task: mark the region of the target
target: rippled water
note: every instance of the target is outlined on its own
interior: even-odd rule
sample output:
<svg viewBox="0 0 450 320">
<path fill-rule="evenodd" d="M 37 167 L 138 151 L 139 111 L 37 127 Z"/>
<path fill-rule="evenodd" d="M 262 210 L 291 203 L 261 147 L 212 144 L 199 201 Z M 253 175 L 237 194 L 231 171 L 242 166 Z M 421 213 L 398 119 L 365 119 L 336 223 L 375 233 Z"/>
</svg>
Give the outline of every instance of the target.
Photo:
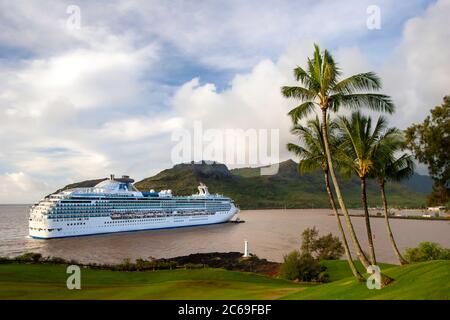
<svg viewBox="0 0 450 320">
<path fill-rule="evenodd" d="M 272 210 L 254 210 L 242 211 L 238 216 L 247 223 L 213 225 L 209 226 L 98 235 L 73 238 L 39 240 L 27 238 L 28 216 L 28 207 L 23 205 L 0 205 L 0 256 L 13 256 L 28 251 L 39 252 L 46 256 L 57 256 L 82 262 L 112 263 L 121 261 L 125 258 L 152 257 L 158 258 L 179 256 L 197 252 L 228 251 L 242 251 L 245 238 L 249 241 L 250 251 L 260 257 L 275 261 L 281 261 L 284 254 L 300 246 L 300 234 L 305 228 L 316 226 L 321 234 L 331 232 L 338 236 L 335 218 L 328 209 Z M 430 241 L 437 242 L 446 247 L 450 247 L 450 223 L 446 221 L 426 221 L 391 219 L 391 225 L 400 249 L 416 246 L 420 241 Z M 391 249 L 385 229 L 384 220 L 379 218 L 371 219 L 378 261 L 395 263 L 396 259 Z M 354 217 L 353 222 L 365 249 L 367 242 L 364 236 L 364 222 L 362 218 Z"/>
</svg>

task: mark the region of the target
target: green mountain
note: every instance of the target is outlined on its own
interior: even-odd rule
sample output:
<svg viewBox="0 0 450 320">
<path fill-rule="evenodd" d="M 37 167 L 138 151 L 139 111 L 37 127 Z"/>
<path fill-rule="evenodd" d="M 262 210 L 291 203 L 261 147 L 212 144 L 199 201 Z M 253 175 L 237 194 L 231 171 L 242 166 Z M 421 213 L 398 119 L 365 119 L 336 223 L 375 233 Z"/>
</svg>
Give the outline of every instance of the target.
<svg viewBox="0 0 450 320">
<path fill-rule="evenodd" d="M 211 193 L 219 193 L 231 197 L 243 209 L 272 208 L 307 208 L 330 207 L 325 191 L 322 172 L 315 172 L 299 176 L 296 162 L 289 160 L 280 163 L 278 174 L 263 177 L 259 173 L 261 168 L 244 168 L 229 170 L 224 164 L 212 163 L 208 164 L 204 162 L 200 163 L 179 164 L 170 169 L 164 170 L 154 176 L 136 182 L 135 186 L 142 191 L 170 189 L 177 195 L 189 195 L 197 192 L 197 187 L 200 182 L 206 183 Z M 424 186 L 406 182 L 401 184 L 397 183 L 390 183 L 387 188 L 387 196 L 391 205 L 402 207 L 415 207 L 424 206 L 426 194 Z M 358 179 L 347 179 L 339 178 L 344 195 L 349 207 L 360 207 L 360 187 Z M 370 206 L 381 206 L 379 191 L 373 180 L 368 182 L 368 197 Z M 105 179 L 96 179 L 69 185 L 64 188 L 81 186 L 86 187 L 92 186 Z M 417 175 L 413 178 L 422 182 L 426 180 L 426 176 Z"/>
</svg>

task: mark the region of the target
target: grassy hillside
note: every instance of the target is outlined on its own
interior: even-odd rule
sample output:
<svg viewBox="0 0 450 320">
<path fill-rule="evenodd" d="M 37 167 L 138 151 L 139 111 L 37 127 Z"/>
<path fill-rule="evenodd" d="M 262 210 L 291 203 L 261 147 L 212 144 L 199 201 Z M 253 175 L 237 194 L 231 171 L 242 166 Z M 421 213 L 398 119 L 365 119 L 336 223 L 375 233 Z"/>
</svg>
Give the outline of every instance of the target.
<svg viewBox="0 0 450 320">
<path fill-rule="evenodd" d="M 365 283 L 357 283 L 352 278 L 345 261 L 326 261 L 332 283 L 314 285 L 300 284 L 251 273 L 228 271 L 217 269 L 174 270 L 147 272 L 125 272 L 101 270 L 82 269 L 81 276 L 82 290 L 67 290 L 66 285 L 66 268 L 61 265 L 38 265 L 8 264 L 0 265 L 0 299 L 281 299 L 450 299 L 450 261 L 433 261 L 403 266 L 381 265 L 383 272 L 394 278 L 395 282 L 380 290 L 368 290 Z"/>
<path fill-rule="evenodd" d="M 271 208 L 295 208 L 328 207 L 329 205 L 325 191 L 322 172 L 316 172 L 299 176 L 296 163 L 291 160 L 280 163 L 279 171 L 276 175 L 268 176 L 261 176 L 258 168 L 251 168 L 235 169 L 230 171 L 222 164 L 209 165 L 203 164 L 192 164 L 178 165 L 171 169 L 165 170 L 152 177 L 140 181 L 135 184 L 138 189 L 143 190 L 156 189 L 171 189 L 177 194 L 191 194 L 196 191 L 196 187 L 199 182 L 207 184 L 211 193 L 220 193 L 232 197 L 242 209 Z M 387 191 L 390 203 L 395 206 L 416 207 L 425 204 L 425 195 L 401 184 L 388 184 Z M 355 179 L 347 180 L 341 179 L 341 186 L 350 207 L 360 207 L 360 183 Z M 379 191 L 374 182 L 368 181 L 368 196 L 370 206 L 381 206 Z"/>
<path fill-rule="evenodd" d="M 135 183 L 136 188 L 143 191 L 169 189 L 178 195 L 189 195 L 197 192 L 197 187 L 200 182 L 206 183 L 211 193 L 220 193 L 231 197 L 243 209 L 276 208 L 294 208 L 329 207 L 328 199 L 325 192 L 322 172 L 316 172 L 299 176 L 296 163 L 291 160 L 280 163 L 279 171 L 276 175 L 268 176 L 261 176 L 258 168 L 248 168 L 229 170 L 224 164 L 180 164 L 161 172 L 154 176 L 147 178 Z M 425 194 L 403 184 L 393 183 L 387 186 L 388 199 L 393 206 L 410 207 L 418 207 L 425 204 Z M 360 183 L 355 179 L 347 180 L 339 179 L 349 207 L 360 207 Z M 380 197 L 378 188 L 372 180 L 368 182 L 368 197 L 370 206 L 381 206 Z M 103 179 L 96 179 L 64 187 L 91 186 Z"/>
<path fill-rule="evenodd" d="M 352 276 L 351 270 L 349 268 L 347 261 L 343 260 L 326 260 L 321 262 L 322 264 L 326 266 L 328 273 L 330 277 L 330 281 L 335 281 L 340 280 L 346 278 L 351 278 Z M 378 263 L 378 265 L 381 269 L 383 271 L 389 268 L 396 267 L 396 265 L 382 263 Z M 355 261 L 355 265 L 361 274 L 365 274 L 365 269 L 359 261 Z"/>
<path fill-rule="evenodd" d="M 382 270 L 389 276 L 395 279 L 394 283 L 380 290 L 368 290 L 365 284 L 360 284 L 356 283 L 349 278 L 345 278 L 330 283 L 308 288 L 303 291 L 285 296 L 283 299 L 304 299 L 308 300 L 323 299 L 371 299 L 394 300 L 423 299 L 450 300 L 450 261 L 446 260 L 440 261 L 432 261 L 402 266 L 393 267 Z"/>
</svg>

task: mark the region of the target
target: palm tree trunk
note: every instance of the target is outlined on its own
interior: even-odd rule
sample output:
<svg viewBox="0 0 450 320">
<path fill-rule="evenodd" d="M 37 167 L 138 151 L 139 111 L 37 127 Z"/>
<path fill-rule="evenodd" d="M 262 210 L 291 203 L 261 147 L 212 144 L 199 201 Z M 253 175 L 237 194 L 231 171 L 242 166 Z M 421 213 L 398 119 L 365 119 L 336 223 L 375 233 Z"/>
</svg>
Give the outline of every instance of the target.
<svg viewBox="0 0 450 320">
<path fill-rule="evenodd" d="M 373 238 L 371 228 L 369 215 L 367 202 L 366 185 L 366 181 L 365 177 L 361 177 L 363 178 L 360 178 L 361 190 L 361 200 L 363 205 L 365 221 L 368 239 L 369 248 L 371 264 L 374 265 L 376 264 L 376 259 L 373 241 Z"/>
<path fill-rule="evenodd" d="M 349 266 L 353 274 L 358 280 L 359 281 L 363 281 L 363 278 L 356 268 L 353 259 L 351 255 L 346 237 L 342 224 L 340 220 L 338 211 L 335 202 L 334 197 L 331 190 L 329 180 L 329 174 L 327 169 L 325 170 L 324 171 L 326 188 L 331 206 L 335 214 L 335 216 L 337 220 L 338 228 L 341 234 L 343 241 L 345 252 Z"/>
<path fill-rule="evenodd" d="M 396 254 L 399 260 L 401 265 L 409 264 L 408 263 L 402 256 L 396 244 L 390 225 L 388 214 L 388 206 L 385 193 L 385 184 L 384 179 L 380 181 L 379 180 L 379 184 L 381 192 L 381 196 L 383 204 L 384 210 L 384 214 L 385 222 L 390 240 L 394 253 Z"/>
<path fill-rule="evenodd" d="M 325 152 L 328 166 L 329 170 L 333 183 L 340 207 L 344 215 L 347 226 L 354 246 L 357 254 L 358 258 L 366 269 L 370 264 L 361 248 L 354 229 L 340 189 L 334 170 L 329 146 L 328 133 L 327 116 L 327 112 L 326 108 L 322 108 L 322 124 Z"/>
</svg>

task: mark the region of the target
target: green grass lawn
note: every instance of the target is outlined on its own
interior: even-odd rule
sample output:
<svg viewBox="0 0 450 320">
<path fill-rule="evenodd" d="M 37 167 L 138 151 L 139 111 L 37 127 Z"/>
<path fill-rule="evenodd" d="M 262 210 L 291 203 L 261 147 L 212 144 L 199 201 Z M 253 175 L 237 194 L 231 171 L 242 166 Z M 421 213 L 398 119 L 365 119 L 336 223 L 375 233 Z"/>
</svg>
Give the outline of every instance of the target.
<svg viewBox="0 0 450 320">
<path fill-rule="evenodd" d="M 292 294 L 286 295 L 283 299 L 369 299 L 382 299 L 386 300 L 405 299 L 427 299 L 450 300 L 450 260 L 443 261 L 432 261 L 402 266 L 388 267 L 382 270 L 385 274 L 395 279 L 395 282 L 379 290 L 368 290 L 365 283 L 357 283 L 350 278 L 345 278 L 329 283 L 308 288 L 303 291 Z"/>
<path fill-rule="evenodd" d="M 395 279 L 394 283 L 380 290 L 368 290 L 365 283 L 358 283 L 353 280 L 345 261 L 326 261 L 332 283 L 314 285 L 300 284 L 251 273 L 238 272 L 219 269 L 204 269 L 143 272 L 126 272 L 85 269 L 81 271 L 81 290 L 67 290 L 66 285 L 66 267 L 59 265 L 40 265 L 6 264 L 0 265 L 0 299 L 450 299 L 450 261 L 434 261 L 403 266 L 381 265 L 382 271 Z"/>
<path fill-rule="evenodd" d="M 67 290 L 66 285 L 67 274 L 65 266 L 53 265 L 30 265 L 9 264 L 0 266 L 0 299 L 276 299 L 303 289 L 307 285 L 301 285 L 252 273 L 238 272 L 214 269 L 174 270 L 147 272 L 126 272 L 85 269 L 81 269 L 81 290 Z"/>
<path fill-rule="evenodd" d="M 336 281 L 345 278 L 351 277 L 352 275 L 351 271 L 346 260 L 327 260 L 320 262 L 327 267 L 327 271 L 330 277 L 329 281 Z M 389 268 L 396 267 L 396 265 L 382 263 L 378 263 L 379 266 L 382 272 Z M 355 264 L 360 273 L 363 274 L 366 272 L 363 266 L 359 261 L 355 261 Z"/>
</svg>

